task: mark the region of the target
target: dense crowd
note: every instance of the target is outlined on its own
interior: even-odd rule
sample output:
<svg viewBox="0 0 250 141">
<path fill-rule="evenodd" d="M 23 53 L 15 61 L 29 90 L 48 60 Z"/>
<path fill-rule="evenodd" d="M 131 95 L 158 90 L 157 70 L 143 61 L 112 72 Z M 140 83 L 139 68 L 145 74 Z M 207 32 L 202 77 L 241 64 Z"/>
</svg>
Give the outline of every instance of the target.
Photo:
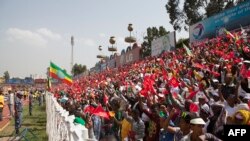
<svg viewBox="0 0 250 141">
<path fill-rule="evenodd" d="M 76 79 L 71 87 L 62 84 L 52 88 L 52 92 L 63 107 L 76 116 L 75 123 L 80 124 L 88 128 L 90 137 L 99 140 L 117 140 L 122 141 L 126 140 L 139 141 L 137 140 L 153 141 L 192 140 L 190 141 L 203 140 L 223 140 L 223 125 L 228 124 L 237 124 L 250 125 L 250 58 L 249 41 L 243 33 L 236 33 L 239 35 L 233 34 L 205 41 L 196 46 L 192 45 L 188 54 L 186 49 L 182 48 L 169 52 L 164 52 L 158 56 L 154 57 L 148 57 L 138 61 L 113 69 L 108 69 L 100 73 L 93 74 Z"/>
</svg>

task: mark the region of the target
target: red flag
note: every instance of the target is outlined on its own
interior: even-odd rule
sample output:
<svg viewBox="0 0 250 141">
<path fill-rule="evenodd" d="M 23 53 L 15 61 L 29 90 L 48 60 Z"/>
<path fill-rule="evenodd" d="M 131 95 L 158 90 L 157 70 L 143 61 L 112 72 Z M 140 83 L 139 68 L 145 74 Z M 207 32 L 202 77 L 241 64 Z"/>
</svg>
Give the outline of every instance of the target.
<svg viewBox="0 0 250 141">
<path fill-rule="evenodd" d="M 168 65 L 169 68 L 173 68 L 174 64 L 173 62 L 170 62 Z"/>
<path fill-rule="evenodd" d="M 170 93 L 166 90 L 165 89 L 162 93 L 166 95 Z"/>
<path fill-rule="evenodd" d="M 240 69 L 240 74 L 245 78 L 250 78 L 250 70 L 248 70 L 247 71 L 246 66 L 247 65 L 243 64 L 241 70 Z"/>
<path fill-rule="evenodd" d="M 167 78 L 167 71 L 163 68 L 162 67 L 162 71 L 163 79 L 166 80 L 167 80 L 168 76 Z"/>
<path fill-rule="evenodd" d="M 109 115 L 108 112 L 107 112 L 103 109 L 101 105 L 100 105 L 96 108 L 95 109 L 93 112 L 93 115 L 95 115 L 106 118 L 107 119 L 109 119 Z"/>
<path fill-rule="evenodd" d="M 197 68 L 204 69 L 205 69 L 205 66 L 202 65 L 198 63 L 195 63 L 193 66 Z"/>
<path fill-rule="evenodd" d="M 198 107 L 199 106 L 194 103 L 191 103 L 189 107 L 190 112 L 198 112 L 199 107 L 198 109 Z"/>
<path fill-rule="evenodd" d="M 88 113 L 93 113 L 95 109 L 94 107 L 90 106 L 86 107 L 84 110 L 84 112 L 87 113 L 90 112 Z"/>
<path fill-rule="evenodd" d="M 245 46 L 244 48 L 243 46 L 243 50 L 245 53 L 249 53 L 250 51 L 249 47 Z"/>
<path fill-rule="evenodd" d="M 176 78 L 174 76 L 171 80 L 170 78 L 169 84 L 173 87 L 178 87 L 179 85 L 179 84 Z"/>
<path fill-rule="evenodd" d="M 148 95 L 148 91 L 145 89 L 144 89 L 140 91 L 140 95 L 141 95 L 145 97 L 149 96 Z"/>
<path fill-rule="evenodd" d="M 240 63 L 241 61 L 241 59 L 240 58 L 236 58 L 235 60 L 234 58 L 234 63 Z"/>
<path fill-rule="evenodd" d="M 164 66 L 165 64 L 162 58 L 160 58 L 160 62 L 159 62 L 161 66 Z"/>
<path fill-rule="evenodd" d="M 191 99 L 195 96 L 197 92 L 193 91 L 191 93 L 190 91 L 190 95 L 186 98 L 188 99 Z"/>
<path fill-rule="evenodd" d="M 219 77 L 220 75 L 220 73 L 213 71 L 210 72 L 216 77 Z"/>
</svg>

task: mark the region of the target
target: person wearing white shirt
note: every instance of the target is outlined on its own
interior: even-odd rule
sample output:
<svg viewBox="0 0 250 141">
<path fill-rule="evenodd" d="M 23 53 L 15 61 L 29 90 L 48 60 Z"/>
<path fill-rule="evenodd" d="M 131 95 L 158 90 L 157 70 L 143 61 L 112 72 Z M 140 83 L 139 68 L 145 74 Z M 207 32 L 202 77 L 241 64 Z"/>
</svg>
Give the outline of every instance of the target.
<svg viewBox="0 0 250 141">
<path fill-rule="evenodd" d="M 11 91 L 10 89 L 8 92 L 8 105 L 10 114 L 8 115 L 13 116 L 14 116 L 13 109 L 14 99 L 14 95 Z"/>
</svg>

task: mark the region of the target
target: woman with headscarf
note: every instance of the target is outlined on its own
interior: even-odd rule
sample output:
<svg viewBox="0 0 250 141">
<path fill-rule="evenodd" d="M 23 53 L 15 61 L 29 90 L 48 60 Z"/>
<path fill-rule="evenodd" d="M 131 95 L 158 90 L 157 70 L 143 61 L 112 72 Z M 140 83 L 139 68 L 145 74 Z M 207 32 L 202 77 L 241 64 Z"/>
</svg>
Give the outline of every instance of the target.
<svg viewBox="0 0 250 141">
<path fill-rule="evenodd" d="M 233 117 L 233 122 L 232 120 L 233 124 L 242 125 L 250 125 L 250 111 L 248 110 L 240 110 L 236 112 Z"/>
</svg>

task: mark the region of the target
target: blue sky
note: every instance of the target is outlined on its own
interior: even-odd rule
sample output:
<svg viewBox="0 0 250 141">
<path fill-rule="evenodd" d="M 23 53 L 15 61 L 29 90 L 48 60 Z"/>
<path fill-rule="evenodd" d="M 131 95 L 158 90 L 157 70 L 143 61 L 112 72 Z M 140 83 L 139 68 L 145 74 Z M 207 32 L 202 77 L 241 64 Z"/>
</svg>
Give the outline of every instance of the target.
<svg viewBox="0 0 250 141">
<path fill-rule="evenodd" d="M 137 37 L 139 44 L 142 40 L 142 37 L 145 35 L 147 27 L 158 26 L 164 26 L 168 31 L 173 31 L 172 27 L 169 23 L 169 18 L 165 8 L 166 0 L 28 0 L 24 1 L 16 0 L 0 0 L 0 77 L 4 72 L 8 70 L 11 77 L 23 77 L 32 75 L 38 77 L 45 77 L 46 69 L 49 65 L 50 60 L 69 71 L 70 65 L 70 55 L 71 51 L 70 38 L 72 34 L 75 38 L 74 55 L 74 63 L 86 64 L 88 68 L 92 68 L 98 60 L 95 55 L 99 54 L 98 48 L 99 44 L 103 46 L 103 54 L 110 55 L 107 49 L 109 45 L 108 41 L 111 36 L 115 36 L 117 40 L 118 53 L 129 45 L 124 42 L 124 37 L 129 35 L 127 28 L 128 24 L 132 23 L 134 27 L 133 36 Z M 184 37 L 188 37 L 188 33 L 184 31 L 180 33 L 177 32 L 177 38 Z"/>
</svg>

